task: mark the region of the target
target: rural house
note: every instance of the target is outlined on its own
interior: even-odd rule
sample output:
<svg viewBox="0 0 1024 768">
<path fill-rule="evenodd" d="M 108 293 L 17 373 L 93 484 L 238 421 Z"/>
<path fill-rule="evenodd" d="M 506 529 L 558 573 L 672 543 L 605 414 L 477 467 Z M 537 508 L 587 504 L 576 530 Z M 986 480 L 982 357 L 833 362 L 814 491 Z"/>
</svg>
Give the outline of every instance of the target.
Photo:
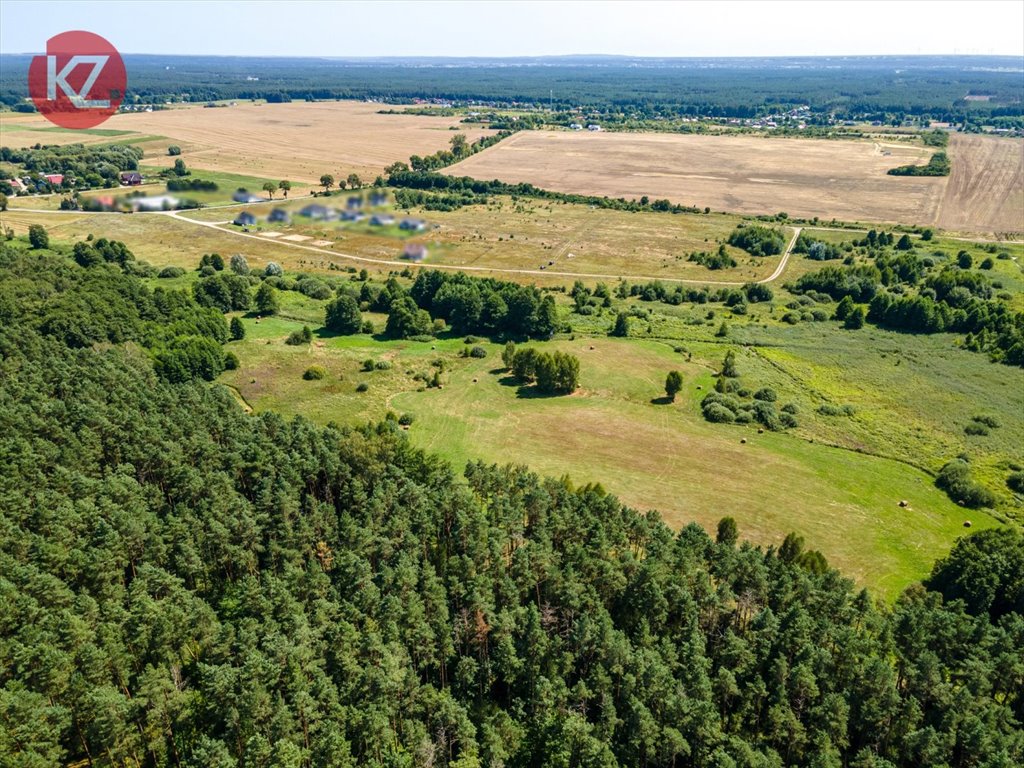
<svg viewBox="0 0 1024 768">
<path fill-rule="evenodd" d="M 128 172 L 124 172 L 120 174 L 120 181 L 122 185 L 135 186 L 142 184 L 143 178 L 139 172 L 135 171 Z"/>
<path fill-rule="evenodd" d="M 424 260 L 428 254 L 428 250 L 425 244 L 419 243 L 406 243 L 403 249 L 402 257 L 411 261 L 420 262 Z"/>
<path fill-rule="evenodd" d="M 369 199 L 370 205 L 374 207 L 378 207 L 388 205 L 388 197 L 386 193 L 372 193 Z"/>
<path fill-rule="evenodd" d="M 376 226 L 386 226 L 394 223 L 394 217 L 387 214 L 376 214 L 370 218 L 370 224 Z"/>
<path fill-rule="evenodd" d="M 63 184 L 64 180 L 64 174 L 57 174 L 44 174 L 43 178 L 53 186 L 59 186 Z"/>
<path fill-rule="evenodd" d="M 355 222 L 359 222 L 366 219 L 366 215 L 356 211 L 340 211 L 340 217 L 342 221 Z"/>
<path fill-rule="evenodd" d="M 363 204 L 363 198 L 359 196 L 350 196 L 347 200 L 346 207 L 350 210 L 357 210 L 362 208 Z"/>
<path fill-rule="evenodd" d="M 426 224 L 423 220 L 414 218 L 404 218 L 399 225 L 402 230 L 419 232 L 424 230 L 426 228 Z"/>
<path fill-rule="evenodd" d="M 247 191 L 247 190 L 240 188 L 234 193 L 232 198 L 235 203 L 246 203 L 261 202 L 266 199 Z"/>
<path fill-rule="evenodd" d="M 319 204 L 310 204 L 299 211 L 300 216 L 323 221 L 336 219 L 339 216 L 337 212 Z"/>
<path fill-rule="evenodd" d="M 274 223 L 290 223 L 291 219 L 289 212 L 283 208 L 274 208 L 268 216 L 268 221 Z"/>
<path fill-rule="evenodd" d="M 243 211 L 237 216 L 233 222 L 234 225 L 243 226 L 251 226 L 256 224 L 257 220 L 255 216 L 247 211 Z"/>
</svg>

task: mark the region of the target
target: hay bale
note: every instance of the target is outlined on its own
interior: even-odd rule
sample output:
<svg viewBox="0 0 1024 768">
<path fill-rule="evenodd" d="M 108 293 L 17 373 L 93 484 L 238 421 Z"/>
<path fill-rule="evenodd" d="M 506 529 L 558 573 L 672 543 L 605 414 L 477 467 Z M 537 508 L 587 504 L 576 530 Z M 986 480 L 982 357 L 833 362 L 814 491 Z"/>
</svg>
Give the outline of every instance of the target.
<svg viewBox="0 0 1024 768">
<path fill-rule="evenodd" d="M 962 527 L 969 528 L 973 525 L 972 524 L 970 520 L 965 520 Z"/>
<path fill-rule="evenodd" d="M 742 444 L 746 444 L 747 442 L 746 438 L 741 438 L 740 443 Z"/>
<path fill-rule="evenodd" d="M 904 508 L 909 507 L 909 502 L 906 500 L 900 500 L 898 504 L 899 507 Z"/>
</svg>

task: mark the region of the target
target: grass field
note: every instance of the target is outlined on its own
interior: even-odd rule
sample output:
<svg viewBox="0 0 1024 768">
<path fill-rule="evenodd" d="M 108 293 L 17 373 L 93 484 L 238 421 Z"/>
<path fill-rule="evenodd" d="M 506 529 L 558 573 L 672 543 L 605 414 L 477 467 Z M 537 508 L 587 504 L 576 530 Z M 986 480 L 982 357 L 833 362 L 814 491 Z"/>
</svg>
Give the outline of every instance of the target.
<svg viewBox="0 0 1024 768">
<path fill-rule="evenodd" d="M 803 401 L 812 399 L 804 384 L 786 383 L 770 364 L 749 351 L 741 356 L 745 377 L 777 387 L 784 397 L 800 402 L 802 427 L 793 433 L 758 433 L 755 428 L 706 424 L 700 415 L 699 400 L 714 384 L 710 366 L 725 348 L 713 342 L 711 328 L 699 333 L 705 340 L 687 343 L 693 361 L 673 351 L 673 344 L 658 340 L 581 337 L 551 343 L 580 357 L 582 369 L 581 389 L 571 397 L 537 398 L 519 389 L 500 369 L 500 346 L 484 343 L 490 355 L 482 360 L 459 357 L 461 338 L 442 338 L 432 342 L 391 341 L 365 335 L 346 337 L 318 336 L 309 347 L 289 347 L 282 342 L 288 333 L 305 323 L 317 328 L 323 305 L 295 294 L 285 294 L 284 317 L 245 320 L 248 338 L 231 346 L 241 360 L 241 368 L 222 377 L 252 408 L 304 415 L 317 421 L 355 424 L 382 417 L 388 409 L 416 415 L 409 434 L 413 442 L 460 465 L 471 459 L 521 463 L 546 474 L 570 476 L 577 483 L 599 481 L 626 502 L 642 509 L 657 509 L 673 527 L 695 520 L 710 528 L 726 513 L 736 518 L 744 535 L 761 544 L 778 544 L 789 530 L 797 530 L 848 574 L 890 596 L 924 573 L 962 531 L 965 517 L 977 528 L 996 524 L 987 514 L 961 510 L 936 489 L 929 475 L 905 463 L 821 444 L 822 428 Z M 681 369 L 686 384 L 675 404 L 658 402 L 666 370 Z M 430 375 L 437 360 L 444 360 L 443 388 L 427 389 L 416 375 Z M 314 363 L 328 370 L 324 381 L 303 381 L 302 372 Z M 360 369 L 365 359 L 389 361 L 389 370 L 365 372 Z M 953 392 L 952 401 L 973 393 Z M 372 316 L 379 331 L 384 318 Z"/>
<path fill-rule="evenodd" d="M 260 177 L 317 183 L 322 174 L 329 173 L 342 178 L 354 172 L 370 181 L 396 160 L 407 160 L 411 154 L 426 155 L 448 147 L 454 129 L 463 130 L 470 141 L 493 132 L 484 128 L 460 126 L 458 117 L 382 115 L 378 104 L 349 101 L 281 104 L 240 103 L 235 106 L 211 109 L 196 106 L 143 113 L 125 113 L 112 116 L 104 125 L 103 131 L 118 131 L 118 135 L 81 135 L 77 132 L 39 133 L 50 124 L 40 115 L 0 114 L 0 142 L 12 146 L 28 146 L 36 143 L 121 142 L 137 137 L 148 137 L 137 144 L 145 151 L 145 162 L 169 168 L 175 158 L 166 155 L 167 146 L 174 143 L 182 148 L 182 157 L 190 168 Z"/>
</svg>

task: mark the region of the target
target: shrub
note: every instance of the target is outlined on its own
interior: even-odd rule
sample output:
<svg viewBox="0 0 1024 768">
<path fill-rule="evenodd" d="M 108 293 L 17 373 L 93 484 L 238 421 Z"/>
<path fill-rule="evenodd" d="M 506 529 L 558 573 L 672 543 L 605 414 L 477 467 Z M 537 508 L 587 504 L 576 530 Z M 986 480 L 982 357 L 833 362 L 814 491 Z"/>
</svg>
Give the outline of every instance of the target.
<svg viewBox="0 0 1024 768">
<path fill-rule="evenodd" d="M 239 366 L 239 359 L 233 352 L 229 351 L 224 354 L 224 370 L 236 370 Z"/>
<path fill-rule="evenodd" d="M 373 371 L 375 366 L 375 361 L 371 359 L 365 359 L 362 364 L 362 371 L 367 372 Z"/>
<path fill-rule="evenodd" d="M 703 410 L 703 414 L 706 420 L 715 423 L 730 423 L 735 421 L 737 417 L 733 411 L 717 403 L 709 403 Z M 747 420 L 749 421 L 749 415 Z"/>
<path fill-rule="evenodd" d="M 244 339 L 245 335 L 245 329 L 244 325 L 238 317 L 233 317 L 230 322 L 229 326 L 230 340 L 237 341 Z"/>
<path fill-rule="evenodd" d="M 964 427 L 964 431 L 967 435 L 976 436 L 987 436 L 990 431 L 988 427 L 983 424 L 975 422 L 970 422 Z"/>
<path fill-rule="evenodd" d="M 375 362 L 373 366 L 374 370 L 388 370 L 392 368 L 391 362 L 384 360 L 380 360 Z"/>
<path fill-rule="evenodd" d="M 993 269 L 994 265 L 994 261 L 991 257 L 987 257 L 980 263 L 979 268 L 983 270 L 989 270 Z"/>
<path fill-rule="evenodd" d="M 781 409 L 783 413 L 793 414 L 793 415 L 797 414 L 799 410 L 796 404 L 792 403 L 788 403 L 783 405 Z"/>
<path fill-rule="evenodd" d="M 356 386 L 355 391 L 360 393 L 368 391 L 369 387 L 368 383 L 362 382 Z"/>
<path fill-rule="evenodd" d="M 320 279 L 307 277 L 299 280 L 297 285 L 299 292 L 308 297 L 313 299 L 320 300 L 330 299 L 333 293 L 330 287 Z"/>
<path fill-rule="evenodd" d="M 795 428 L 799 425 L 797 420 L 792 413 L 783 411 L 779 416 L 779 421 L 784 428 Z"/>
<path fill-rule="evenodd" d="M 469 352 L 469 357 L 481 359 L 487 357 L 487 350 L 480 346 L 473 346 Z"/>
<path fill-rule="evenodd" d="M 281 266 L 275 262 L 268 262 L 264 269 L 264 275 L 267 277 L 279 277 L 283 275 L 283 270 Z"/>
<path fill-rule="evenodd" d="M 186 273 L 183 268 L 175 266 L 167 266 L 160 270 L 158 274 L 158 278 L 177 278 L 182 276 Z"/>
<path fill-rule="evenodd" d="M 287 338 L 285 342 L 286 344 L 296 346 L 305 344 L 309 344 L 312 340 L 312 331 L 308 326 L 304 326 L 301 330 L 293 331 Z"/>
<path fill-rule="evenodd" d="M 852 416 L 854 412 L 854 408 L 850 405 L 846 405 L 840 406 L 829 403 L 825 403 L 818 407 L 818 413 L 828 416 Z"/>
<path fill-rule="evenodd" d="M 777 395 L 774 390 L 768 387 L 764 387 L 756 391 L 753 396 L 756 400 L 767 402 L 775 402 L 777 399 Z"/>
<path fill-rule="evenodd" d="M 303 380 L 320 380 L 325 378 L 326 372 L 324 368 L 317 365 L 313 365 L 306 369 L 303 374 Z"/>
<path fill-rule="evenodd" d="M 171 145 L 168 147 L 167 154 L 170 156 L 177 156 L 181 154 L 181 150 L 180 146 L 175 145 Z"/>
<path fill-rule="evenodd" d="M 995 416 L 982 414 L 980 415 L 975 415 L 972 417 L 972 421 L 986 426 L 990 428 L 998 428 L 1002 425 Z"/>
<path fill-rule="evenodd" d="M 413 414 L 409 413 L 402 413 L 398 419 L 398 424 L 406 426 L 411 425 L 414 421 L 415 418 Z"/>
<path fill-rule="evenodd" d="M 791 311 L 792 312 L 788 312 L 782 316 L 781 320 L 786 323 L 792 325 L 798 324 L 801 320 L 801 316 L 796 313 Z"/>
<path fill-rule="evenodd" d="M 1018 493 L 1024 493 L 1024 471 L 1014 471 L 1008 477 L 1006 483 L 1010 489 Z"/>
<path fill-rule="evenodd" d="M 990 491 L 972 479 L 968 462 L 958 458 L 950 461 L 943 466 L 935 482 L 937 487 L 945 491 L 952 500 L 970 508 L 991 507 L 995 500 L 994 496 Z"/>
</svg>

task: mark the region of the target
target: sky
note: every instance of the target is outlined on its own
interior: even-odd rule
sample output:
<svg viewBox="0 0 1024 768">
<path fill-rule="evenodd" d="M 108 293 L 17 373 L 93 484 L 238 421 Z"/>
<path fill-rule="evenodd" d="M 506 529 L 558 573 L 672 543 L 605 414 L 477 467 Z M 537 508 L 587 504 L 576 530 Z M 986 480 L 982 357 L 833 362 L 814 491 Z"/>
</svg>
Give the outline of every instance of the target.
<svg viewBox="0 0 1024 768">
<path fill-rule="evenodd" d="M 1024 56 L 1024 2 L 1020 0 L 802 0 L 635 1 L 599 0 L 474 0 L 355 2 L 256 0 L 0 0 L 0 53 L 38 53 L 50 36 L 78 28 L 104 36 L 123 53 L 367 57 L 394 56 L 529 56 L 575 54 L 611 54 L 641 56 L 783 56 L 921 54 L 990 54 Z"/>
</svg>

